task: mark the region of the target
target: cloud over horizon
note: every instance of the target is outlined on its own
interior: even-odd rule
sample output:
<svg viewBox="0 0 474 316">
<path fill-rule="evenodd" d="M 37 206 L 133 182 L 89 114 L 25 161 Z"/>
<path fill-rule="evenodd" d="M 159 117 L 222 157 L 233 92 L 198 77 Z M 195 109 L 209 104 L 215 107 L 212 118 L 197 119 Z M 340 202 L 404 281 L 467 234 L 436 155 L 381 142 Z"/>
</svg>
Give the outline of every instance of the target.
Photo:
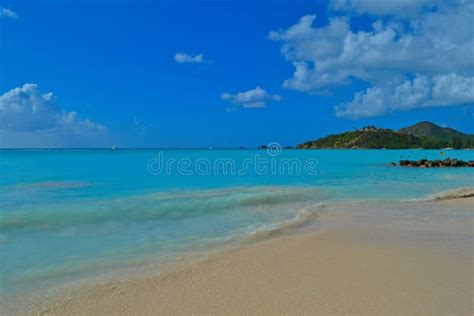
<svg viewBox="0 0 474 316">
<path fill-rule="evenodd" d="M 284 88 L 310 93 L 324 93 L 335 87 L 348 85 L 358 79 L 368 85 L 367 89 L 356 93 L 351 101 L 342 103 L 335 107 L 337 117 L 354 119 L 377 116 L 422 107 L 445 106 L 457 106 L 474 102 L 474 58 L 468 58 L 474 56 L 474 28 L 472 28 L 472 18 L 474 14 L 474 3 L 460 0 L 445 4 L 438 1 L 416 0 L 412 1 L 404 0 L 384 2 L 365 0 L 335 0 L 330 3 L 330 9 L 346 12 L 346 16 L 331 16 L 327 25 L 314 28 L 315 15 L 302 16 L 297 23 L 288 28 L 269 32 L 268 39 L 282 43 L 281 52 L 285 60 L 293 64 L 295 70 L 292 76 L 282 83 Z M 369 30 L 352 30 L 350 17 L 355 14 L 371 14 L 374 20 Z"/>
<path fill-rule="evenodd" d="M 227 100 L 236 105 L 242 106 L 244 108 L 266 108 L 267 104 L 272 101 L 277 102 L 281 101 L 282 97 L 278 95 L 272 95 L 263 89 L 258 86 L 256 88 L 243 92 L 239 92 L 234 94 L 225 92 L 221 95 L 221 99 Z"/>
<path fill-rule="evenodd" d="M 107 131 L 106 127 L 96 122 L 86 119 L 79 118 L 76 112 L 70 111 L 66 111 L 59 106 L 56 101 L 56 98 L 52 92 L 42 94 L 36 84 L 27 83 L 20 87 L 15 88 L 0 95 L 0 147 L 45 147 L 68 146 L 72 147 L 85 146 L 96 146 L 103 143 L 104 137 Z"/>
</svg>

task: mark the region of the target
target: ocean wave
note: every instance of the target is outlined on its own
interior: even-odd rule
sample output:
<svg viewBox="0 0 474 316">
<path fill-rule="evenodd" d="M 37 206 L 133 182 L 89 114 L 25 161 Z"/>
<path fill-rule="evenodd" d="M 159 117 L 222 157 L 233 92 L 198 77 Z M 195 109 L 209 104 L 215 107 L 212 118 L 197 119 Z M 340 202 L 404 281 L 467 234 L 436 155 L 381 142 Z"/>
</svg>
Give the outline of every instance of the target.
<svg viewBox="0 0 474 316">
<path fill-rule="evenodd" d="M 318 189 L 274 187 L 252 188 L 243 188 L 216 190 L 198 190 L 193 192 L 169 193 L 157 193 L 110 200 L 98 200 L 77 202 L 73 204 L 67 203 L 55 206 L 33 206 L 27 209 L 17 210 L 10 210 L 0 213 L 0 233 L 20 229 L 54 230 L 80 226 L 99 225 L 108 222 L 122 222 L 127 223 L 151 221 L 173 221 L 210 215 L 238 210 L 253 211 L 272 211 L 273 207 L 289 205 L 293 206 L 310 201 L 320 200 L 322 195 L 318 193 Z"/>
<path fill-rule="evenodd" d="M 36 182 L 25 184 L 23 184 L 19 185 L 23 188 L 36 189 L 71 189 L 87 187 L 92 185 L 93 184 L 87 182 L 73 181 L 43 181 L 41 182 Z"/>
<path fill-rule="evenodd" d="M 309 224 L 319 218 L 321 213 L 321 209 L 326 205 L 321 202 L 308 207 L 304 207 L 297 213 L 295 217 L 286 221 L 280 223 L 268 225 L 263 226 L 256 229 L 251 228 L 249 233 L 252 239 L 254 238 L 259 239 L 263 239 L 271 237 L 296 229 L 301 228 Z"/>
<path fill-rule="evenodd" d="M 250 197 L 252 200 L 252 194 L 256 195 L 258 200 L 264 194 L 270 194 L 276 196 L 286 195 L 291 194 L 292 196 L 296 194 L 305 195 L 313 195 L 318 192 L 322 192 L 322 189 L 312 188 L 277 186 L 251 186 L 247 187 L 241 186 L 243 187 L 237 187 L 218 189 L 197 190 L 179 191 L 171 191 L 152 193 L 150 197 L 157 200 L 167 200 L 212 198 L 239 195 Z"/>
<path fill-rule="evenodd" d="M 443 191 L 420 198 L 404 200 L 406 202 L 432 202 L 448 200 L 452 200 L 465 198 L 474 197 L 474 187 L 465 187 L 449 190 Z"/>
</svg>

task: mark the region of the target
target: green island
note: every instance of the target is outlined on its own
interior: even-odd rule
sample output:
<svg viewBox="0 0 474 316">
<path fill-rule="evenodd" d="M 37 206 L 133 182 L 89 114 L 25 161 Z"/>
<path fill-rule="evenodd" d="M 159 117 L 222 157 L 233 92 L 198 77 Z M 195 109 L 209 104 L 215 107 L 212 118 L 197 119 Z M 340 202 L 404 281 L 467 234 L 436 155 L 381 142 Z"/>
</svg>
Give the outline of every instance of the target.
<svg viewBox="0 0 474 316">
<path fill-rule="evenodd" d="M 474 149 L 474 135 L 462 133 L 451 128 L 439 126 L 431 122 L 423 121 L 411 126 L 403 128 L 397 131 L 383 128 L 378 128 L 372 125 L 355 130 L 333 135 L 329 135 L 316 140 L 311 140 L 303 143 L 296 146 L 297 149 L 419 149 L 440 149 L 444 148 L 463 149 Z"/>
</svg>

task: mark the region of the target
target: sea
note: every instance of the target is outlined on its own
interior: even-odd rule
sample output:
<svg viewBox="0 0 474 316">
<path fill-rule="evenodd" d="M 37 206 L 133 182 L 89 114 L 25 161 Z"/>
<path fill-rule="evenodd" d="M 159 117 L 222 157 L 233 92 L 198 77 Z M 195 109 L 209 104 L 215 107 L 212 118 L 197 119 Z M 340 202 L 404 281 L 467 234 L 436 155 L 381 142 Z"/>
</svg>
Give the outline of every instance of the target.
<svg viewBox="0 0 474 316">
<path fill-rule="evenodd" d="M 454 245 L 473 245 L 474 209 L 456 208 L 436 201 L 472 195 L 474 184 L 474 168 L 414 168 L 394 166 L 400 159 L 442 159 L 449 157 L 474 161 L 474 151 L 464 150 L 305 150 L 283 149 L 279 146 L 271 146 L 265 149 L 253 150 L 144 149 L 138 150 L 77 149 L 73 150 L 0 150 L 0 298 L 32 292 L 141 268 L 150 264 L 158 267 L 177 258 L 241 242 L 287 233 L 312 225 L 313 229 L 326 229 L 330 226 L 371 225 L 387 229 L 397 225 L 406 229 L 425 229 L 435 238 Z"/>
</svg>

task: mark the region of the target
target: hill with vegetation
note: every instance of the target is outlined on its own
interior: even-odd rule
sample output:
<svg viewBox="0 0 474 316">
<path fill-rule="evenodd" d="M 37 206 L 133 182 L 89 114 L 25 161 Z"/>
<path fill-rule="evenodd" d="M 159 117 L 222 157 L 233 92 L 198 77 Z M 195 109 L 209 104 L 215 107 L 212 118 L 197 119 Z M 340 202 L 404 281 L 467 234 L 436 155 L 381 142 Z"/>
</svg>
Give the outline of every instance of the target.
<svg viewBox="0 0 474 316">
<path fill-rule="evenodd" d="M 435 139 L 441 142 L 444 142 L 447 146 L 455 148 L 470 148 L 474 147 L 474 135 L 466 134 L 447 127 L 441 127 L 433 123 L 427 121 L 423 121 L 411 126 L 404 128 L 400 129 L 399 132 L 406 134 L 412 135 L 423 138 L 426 137 L 431 139 Z"/>
<path fill-rule="evenodd" d="M 296 147 L 300 149 L 336 148 L 346 149 L 350 148 L 389 149 L 414 149 L 418 148 L 433 149 L 437 149 L 449 147 L 456 148 L 474 148 L 474 135 L 465 134 L 449 128 L 443 128 L 429 122 L 421 122 L 412 126 L 396 131 L 389 129 L 384 129 L 373 126 L 368 126 L 354 131 L 350 131 L 334 135 L 330 135 L 316 140 L 308 141 Z"/>
</svg>

